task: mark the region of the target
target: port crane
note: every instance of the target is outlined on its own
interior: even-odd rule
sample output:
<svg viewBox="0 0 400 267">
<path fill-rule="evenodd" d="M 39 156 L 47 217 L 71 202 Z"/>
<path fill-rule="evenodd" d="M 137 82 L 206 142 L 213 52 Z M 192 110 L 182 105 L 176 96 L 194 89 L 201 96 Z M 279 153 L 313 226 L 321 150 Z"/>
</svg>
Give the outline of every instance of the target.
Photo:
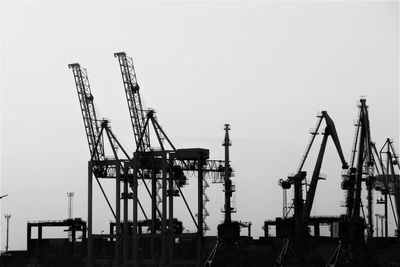
<svg viewBox="0 0 400 267">
<path fill-rule="evenodd" d="M 373 158 L 373 167 L 368 168 L 364 168 L 364 176 L 363 181 L 365 182 L 367 190 L 368 210 L 367 232 L 368 238 L 373 237 L 374 231 L 372 219 L 373 211 L 372 209 L 373 199 L 372 191 L 375 190 L 381 192 L 381 197 L 376 200 L 376 204 L 384 204 L 384 213 L 382 216 L 381 220 L 384 221 L 385 237 L 388 237 L 388 208 L 390 204 L 396 226 L 398 229 L 398 219 L 400 210 L 398 209 L 399 193 L 398 189 L 399 185 L 399 176 L 395 170 L 398 165 L 398 157 L 393 145 L 393 140 L 388 138 L 378 153 L 375 143 L 370 142 Z M 396 211 L 393 203 L 392 194 L 396 203 Z M 395 234 L 398 235 L 397 229 Z M 364 212 L 363 215 L 365 217 Z M 385 161 L 386 156 L 386 163 Z"/>
<path fill-rule="evenodd" d="M 97 117 L 94 102 L 94 98 L 92 94 L 90 85 L 86 69 L 81 67 L 79 63 L 74 63 L 67 66 L 72 69 L 78 96 L 82 115 L 91 158 L 90 159 L 93 163 L 93 173 L 100 188 L 114 217 L 116 217 L 114 210 L 100 182 L 99 178 L 111 178 L 116 176 L 116 167 L 111 164 L 109 164 L 105 155 L 103 133 L 106 133 L 114 155 L 116 159 L 118 159 L 117 150 L 120 149 L 129 160 L 129 156 L 112 131 L 108 120 L 106 119 L 99 120 Z"/>
<path fill-rule="evenodd" d="M 189 242 L 195 252 L 191 259 L 186 259 L 186 263 L 196 265 L 200 264 L 203 245 L 204 233 L 208 228 L 205 222 L 205 217 L 209 215 L 204 205 L 210 200 L 205 194 L 205 190 L 209 185 L 205 179 L 207 175 L 212 174 L 215 182 L 220 182 L 224 168 L 224 161 L 209 160 L 209 149 L 195 148 L 176 149 L 158 122 L 154 110 L 147 110 L 143 108 L 132 60 L 124 52 L 114 53 L 119 61 L 135 139 L 136 149 L 132 157 L 127 153 L 112 131 L 108 120 L 104 119 L 98 120 L 94 105 L 94 98 L 92 94 L 86 69 L 75 63 L 68 65 L 73 73 L 90 153 L 90 160 L 88 164 L 88 227 L 87 260 L 88 266 L 99 263 L 94 248 L 96 243 L 106 239 L 115 245 L 114 259 L 116 264 L 137 264 L 148 256 L 139 253 L 139 242 L 144 239 L 150 241 L 150 246 L 148 252 L 151 257 L 152 264 L 170 264 L 174 266 L 174 262 L 185 260 L 178 252 L 183 249 L 181 245 L 175 245 L 175 238 L 184 238 L 185 242 Z M 93 177 L 95 178 L 116 222 L 110 222 L 110 234 L 92 234 L 93 217 Z M 174 197 L 181 196 L 196 228 L 196 233 L 183 233 L 182 223 L 173 217 L 174 211 Z M 185 173 L 194 174 L 197 179 L 197 214 L 193 213 L 181 189 L 186 183 L 187 179 Z M 138 188 L 138 180 L 142 181 L 151 200 L 151 217 L 147 216 L 144 207 L 139 199 Z M 114 209 L 100 182 L 100 178 L 114 179 L 116 183 Z M 156 137 L 159 147 L 154 148 L 150 143 L 150 132 L 151 128 Z M 128 220 L 129 201 L 133 201 L 132 220 Z M 105 147 L 107 143 L 111 148 L 113 157 L 105 156 Z M 162 208 L 158 208 L 156 195 L 160 192 L 161 196 L 159 203 Z M 145 220 L 139 220 L 138 215 L 139 208 L 143 214 Z M 146 184 L 151 180 L 151 190 Z M 161 184 L 161 188 L 157 188 L 157 183 Z"/>
<path fill-rule="evenodd" d="M 307 262 L 316 266 L 322 266 L 322 261 L 315 248 L 311 243 L 308 227 L 311 212 L 317 187 L 318 181 L 325 178 L 321 177 L 320 173 L 327 142 L 330 135 L 334 143 L 342 164 L 342 169 L 348 169 L 348 164 L 344 157 L 336 129 L 335 124 L 326 111 L 323 111 L 317 115 L 318 118 L 316 126 L 311 132 L 311 138 L 307 146 L 304 154 L 301 160 L 297 173 L 285 180 L 281 179 L 279 182 L 283 189 L 287 191 L 293 184 L 294 190 L 294 201 L 293 199 L 294 211 L 292 225 L 294 228 L 293 235 L 288 237 L 277 259 L 277 266 L 285 266 L 299 262 Z M 326 125 L 318 155 L 309 185 L 307 187 L 306 174 L 303 168 L 320 127 L 323 121 L 325 121 Z M 306 200 L 303 199 L 303 190 L 304 180 L 306 191 Z"/>
<path fill-rule="evenodd" d="M 387 137 L 386 141 L 379 152 L 380 156 L 378 161 L 381 168 L 381 171 L 376 178 L 376 182 L 375 189 L 380 191 L 384 197 L 383 202 L 381 198 L 381 200 L 377 200 L 377 203 L 381 203 L 385 205 L 385 236 L 388 237 L 388 200 L 389 200 L 396 226 L 395 236 L 400 237 L 400 227 L 399 223 L 400 213 L 400 175 L 395 172 L 400 172 L 400 166 L 398 161 L 399 157 L 394 147 L 392 139 L 388 138 Z M 393 205 L 392 196 L 393 194 L 395 205 Z M 384 155 L 386 158 L 386 162 L 384 162 Z"/>
<path fill-rule="evenodd" d="M 366 99 L 361 98 L 358 106 L 359 110 L 354 139 L 349 170 L 347 174 L 343 176 L 342 189 L 346 191 L 346 213 L 343 221 L 339 223 L 339 236 L 340 242 L 332 254 L 327 265 L 331 267 L 340 266 L 367 266 L 374 267 L 379 265 L 369 251 L 364 239 L 365 219 L 361 217 L 362 205 L 361 198 L 362 186 L 362 182 L 366 182 L 368 193 L 369 218 L 370 224 L 368 228 L 372 228 L 372 185 L 374 181 L 373 173 L 375 164 L 373 144 L 371 140 L 370 126 L 368 110 L 366 103 Z"/>
<path fill-rule="evenodd" d="M 118 52 L 113 54 L 118 60 L 126 96 L 132 128 L 133 130 L 136 147 L 136 154 L 138 158 L 150 160 L 151 156 L 153 150 L 150 143 L 151 138 L 150 133 L 150 125 L 153 126 L 159 145 L 162 151 L 167 151 L 163 141 L 166 140 L 171 150 L 176 151 L 175 147 L 158 122 L 154 110 L 146 110 L 143 106 L 140 93 L 140 87 L 138 84 L 133 59 L 124 52 Z M 159 209 L 159 206 L 162 201 L 162 197 L 160 195 L 162 187 L 162 184 L 159 177 L 156 177 L 156 171 L 155 169 L 150 172 L 154 174 L 152 178 L 152 208 L 153 232 L 156 232 L 156 215 L 160 219 L 162 215 Z M 182 196 L 194 222 L 196 222 L 192 213 L 180 188 L 186 183 L 186 177 L 181 170 L 179 166 L 174 167 L 175 172 L 179 172 L 180 179 L 175 181 L 174 196 Z M 140 176 L 145 175 L 138 169 L 138 175 Z"/>
<path fill-rule="evenodd" d="M 113 53 L 118 60 L 125 92 L 136 147 L 133 157 L 133 184 L 138 178 L 150 180 L 151 187 L 150 191 L 145 181 L 144 184 L 152 197 L 151 210 L 151 234 L 163 233 L 167 237 L 168 241 L 163 240 L 161 245 L 162 261 L 172 263 L 174 234 L 181 234 L 182 228 L 182 223 L 173 217 L 173 197 L 181 197 L 197 229 L 197 233 L 199 240 L 197 248 L 201 247 L 202 237 L 208 228 L 205 219 L 208 215 L 205 205 L 209 199 L 205 192 L 209 185 L 203 177 L 203 172 L 212 172 L 218 175 L 223 172 L 223 165 L 208 159 L 208 150 L 202 149 L 177 149 L 166 134 L 158 121 L 154 110 L 146 109 L 143 104 L 132 58 L 128 57 L 125 52 Z M 185 171 L 198 171 L 198 213 L 194 215 L 181 189 L 187 182 Z M 138 236 L 134 235 L 133 240 L 134 251 L 133 253 L 134 263 L 139 257 L 137 249 Z M 158 148 L 154 148 L 150 133 L 154 133 L 156 137 Z M 134 223 L 138 221 L 134 210 Z M 173 232 L 173 229 L 181 229 L 180 232 Z M 133 185 L 135 192 L 137 191 L 137 185 Z M 156 247 L 154 239 L 151 246 Z M 152 249 L 154 255 L 156 249 Z M 136 229 L 135 224 L 132 229 Z"/>
<path fill-rule="evenodd" d="M 131 123 L 134 135 L 136 147 L 136 152 L 139 154 L 149 154 L 152 149 L 151 145 L 150 124 L 152 125 L 161 149 L 165 151 L 164 140 L 167 140 L 171 150 L 176 151 L 175 147 L 163 130 L 156 117 L 154 110 L 146 109 L 142 103 L 142 99 L 134 65 L 133 59 L 124 52 L 118 52 L 113 55 L 118 59 L 128 107 L 130 116 Z M 203 182 L 203 233 L 210 229 L 206 223 L 206 218 L 209 214 L 206 208 L 206 204 L 209 199 L 205 191 L 209 185 L 205 179 Z M 162 200 L 161 196 L 159 194 L 162 185 L 157 178 L 155 186 L 153 182 L 153 189 L 156 193 L 157 203 L 155 204 L 158 216 L 161 216 L 158 208 Z M 175 196 L 182 196 L 185 202 L 184 196 L 180 189 L 185 183 L 186 178 L 181 174 L 182 179 L 175 184 Z M 212 161 L 208 161 L 208 166 L 212 166 L 215 165 Z M 175 166 L 176 171 L 180 172 L 181 167 Z M 186 169 L 189 166 L 185 166 Z M 214 171 L 218 171 L 215 168 Z"/>
<path fill-rule="evenodd" d="M 128 196 L 128 181 L 129 179 L 128 170 L 131 158 L 118 140 L 113 132 L 107 119 L 98 120 L 94 104 L 94 98 L 92 94 L 90 85 L 86 69 L 82 68 L 79 63 L 74 63 L 67 66 L 72 70 L 76 87 L 82 115 L 87 139 L 90 153 L 89 169 L 88 208 L 88 265 L 91 266 L 92 262 L 93 245 L 92 222 L 92 176 L 94 176 L 97 183 L 117 224 L 115 254 L 118 262 L 120 255 L 121 240 L 120 205 L 120 187 L 121 181 L 124 181 L 124 189 L 123 195 Z M 117 197 L 114 209 L 100 181 L 101 178 L 116 179 Z M 105 156 L 104 143 L 105 136 L 107 137 L 114 157 L 112 158 Z M 145 211 L 137 196 L 135 197 L 143 214 L 147 218 Z M 120 159 L 118 155 L 118 150 L 121 150 L 125 159 Z M 124 207 L 124 218 L 126 221 L 127 215 L 127 209 Z"/>
<path fill-rule="evenodd" d="M 153 117 L 153 111 L 145 110 L 142 103 L 141 96 L 139 92 L 140 88 L 138 84 L 135 70 L 132 58 L 128 57 L 125 52 L 118 52 L 113 55 L 118 59 L 127 102 L 136 148 L 136 152 L 139 153 L 149 152 L 151 150 L 150 139 L 150 133 L 148 125 L 146 122 L 147 115 Z M 159 209 L 159 205 L 161 201 L 160 191 L 162 186 L 159 180 L 153 177 L 152 182 L 152 191 L 151 193 L 146 183 L 144 182 L 146 189 L 150 195 L 152 200 L 152 231 L 154 234 L 156 230 L 156 217 L 161 218 L 161 213 Z M 144 174 L 139 171 L 138 175 L 143 176 Z M 160 132 L 157 132 L 157 136 L 161 137 Z"/>
</svg>

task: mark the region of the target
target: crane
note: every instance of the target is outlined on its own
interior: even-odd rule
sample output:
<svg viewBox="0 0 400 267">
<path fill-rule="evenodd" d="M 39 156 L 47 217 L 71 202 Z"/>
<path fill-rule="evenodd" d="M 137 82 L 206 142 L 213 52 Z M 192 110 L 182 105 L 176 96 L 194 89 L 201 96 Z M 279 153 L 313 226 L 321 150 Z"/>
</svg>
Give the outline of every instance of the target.
<svg viewBox="0 0 400 267">
<path fill-rule="evenodd" d="M 154 111 L 145 111 L 142 104 L 141 97 L 139 92 L 140 88 L 137 82 L 136 74 L 132 58 L 128 57 L 125 52 L 118 52 L 113 54 L 118 60 L 119 64 L 124 87 L 133 132 L 136 146 L 136 151 L 140 153 L 147 152 L 151 150 L 149 125 L 147 119 L 148 116 L 153 117 Z M 153 214 L 153 231 L 155 231 L 155 216 L 161 217 L 161 213 L 159 209 L 159 206 L 162 200 L 160 194 L 162 186 L 161 182 L 155 176 L 152 185 L 152 194 L 149 190 L 146 183 L 144 183 L 148 192 L 153 200 L 153 206 L 152 210 Z M 141 178 L 143 174 L 139 172 L 138 174 Z M 150 195 L 154 194 L 154 198 Z"/>
<path fill-rule="evenodd" d="M 303 221 L 307 221 L 309 219 L 315 195 L 317 184 L 320 177 L 320 172 L 324 155 L 325 150 L 328 137 L 331 136 L 336 148 L 340 158 L 342 165 L 342 169 L 348 169 L 349 166 L 344 157 L 338 136 L 333 120 L 331 119 L 326 111 L 322 111 L 322 118 L 325 119 L 326 126 L 323 139 L 313 173 L 308 191 L 307 192 L 306 198 L 303 215 Z"/>
<path fill-rule="evenodd" d="M 351 221 L 357 220 L 360 218 L 361 204 L 362 178 L 364 169 L 371 169 L 374 165 L 374 158 L 372 149 L 373 147 L 371 139 L 369 118 L 368 109 L 365 98 L 360 100 L 358 121 L 356 124 L 356 129 L 351 158 L 350 173 L 347 180 L 344 181 L 343 185 L 343 189 L 347 189 L 347 199 L 346 203 L 347 207 L 346 217 Z M 346 188 L 346 182 L 350 186 Z"/>
<path fill-rule="evenodd" d="M 294 185 L 294 237 L 284 245 L 277 261 L 282 266 L 286 260 L 296 260 L 300 257 L 304 261 L 314 264 L 321 264 L 321 260 L 313 245 L 309 245 L 309 240 L 308 225 L 317 187 L 318 181 L 322 179 L 320 173 L 328 138 L 330 135 L 334 143 L 342 164 L 342 169 L 346 169 L 349 167 L 344 157 L 336 129 L 335 124 L 326 111 L 323 111 L 317 115 L 318 118 L 316 128 L 311 132 L 312 136 L 306 147 L 305 153 L 302 158 L 297 173 L 286 180 L 280 179 L 279 183 L 285 191 Z M 306 200 L 303 199 L 303 182 L 306 178 L 307 173 L 303 171 L 303 167 L 310 151 L 316 136 L 323 121 L 325 121 L 326 125 L 323 138 L 308 189 L 306 192 Z"/>
<path fill-rule="evenodd" d="M 388 223 L 387 204 L 389 198 L 390 202 L 396 226 L 396 236 L 400 236 L 400 227 L 399 223 L 400 213 L 400 178 L 399 174 L 396 174 L 396 169 L 400 172 L 400 166 L 398 161 L 399 157 L 394 147 L 392 139 L 388 138 L 385 143 L 379 152 L 380 156 L 379 160 L 382 167 L 382 175 L 377 177 L 383 185 L 381 189 L 380 189 L 385 198 L 384 202 L 385 206 L 385 236 L 388 237 Z M 386 153 L 386 166 L 384 166 L 383 157 Z M 391 195 L 393 195 L 395 204 L 396 210 L 395 209 L 392 200 Z"/>
<path fill-rule="evenodd" d="M 151 146 L 150 125 L 152 125 L 158 141 L 161 150 L 165 150 L 164 140 L 166 140 L 173 151 L 176 151 L 176 149 L 161 127 L 156 118 L 154 110 L 149 110 L 144 107 L 140 93 L 140 87 L 137 80 L 133 59 L 124 52 L 118 52 L 113 54 L 118 60 L 125 92 L 132 127 L 136 146 L 136 150 L 139 154 L 144 155 L 152 150 Z M 159 206 L 162 201 L 160 194 L 162 186 L 159 179 L 156 179 L 156 183 L 153 183 L 153 191 L 156 195 L 157 201 L 154 208 L 160 218 Z M 208 197 L 205 192 L 205 189 L 209 186 L 205 180 L 203 182 L 203 227 L 204 231 L 209 229 L 205 221 L 205 217 L 209 214 L 205 207 Z M 180 189 L 185 183 L 179 182 L 175 183 L 176 191 L 175 196 L 180 196 L 184 197 Z M 139 176 L 144 174 L 138 173 Z M 185 179 L 187 177 L 180 176 Z M 186 200 L 184 199 L 187 208 Z"/>
<path fill-rule="evenodd" d="M 129 159 L 129 157 L 125 150 L 117 139 L 112 131 L 107 119 L 98 120 L 96 113 L 94 102 L 94 98 L 92 94 L 88 76 L 86 69 L 81 67 L 79 63 L 72 63 L 67 66 L 72 69 L 84 124 L 87 139 L 92 162 L 94 162 L 93 167 L 93 173 L 97 182 L 114 217 L 116 219 L 116 214 L 100 182 L 99 178 L 116 177 L 116 167 L 108 164 L 105 155 L 103 133 L 106 132 L 108 138 L 115 157 L 117 160 L 118 158 L 116 150 L 120 148 L 126 157 Z M 143 213 L 147 217 L 143 209 L 141 204 L 139 204 Z"/>
<path fill-rule="evenodd" d="M 91 266 L 93 247 L 92 222 L 92 211 L 93 207 L 92 202 L 92 175 L 94 175 L 95 179 L 101 190 L 101 191 L 116 222 L 116 232 L 121 233 L 120 212 L 120 202 L 119 198 L 120 192 L 120 182 L 124 181 L 124 191 L 123 195 L 124 203 L 124 224 L 127 224 L 128 211 L 127 213 L 128 186 L 129 180 L 132 181 L 132 177 L 127 169 L 131 161 L 131 159 L 112 131 L 108 119 L 98 120 L 97 117 L 94 104 L 94 98 L 92 94 L 86 69 L 82 68 L 79 63 L 74 63 L 67 66 L 72 69 L 83 119 L 90 153 L 89 170 L 89 176 L 88 197 L 89 201 L 88 208 L 88 246 L 87 244 L 88 265 Z M 117 200 L 115 204 L 116 209 L 115 212 L 100 182 L 99 178 L 115 178 L 117 185 Z M 105 157 L 104 146 L 104 139 L 103 135 L 107 136 L 114 158 Z M 116 238 L 115 254 L 117 259 L 120 257 L 121 235 L 117 233 Z M 133 192 L 133 197 L 137 202 L 142 212 L 147 220 L 147 216 L 137 196 Z M 117 152 L 119 148 L 127 159 L 120 160 Z M 128 230 L 125 225 L 125 232 Z M 123 242 L 126 244 L 126 237 Z M 132 189 L 132 182 L 130 184 Z"/>
<path fill-rule="evenodd" d="M 8 194 L 7 194 L 0 196 L 0 200 L 1 199 L 8 196 Z"/>
<path fill-rule="evenodd" d="M 339 235 L 340 241 L 337 247 L 332 254 L 327 266 L 369 266 L 374 267 L 379 265 L 369 251 L 364 239 L 365 219 L 361 217 L 362 205 L 361 199 L 362 185 L 362 181 L 366 182 L 368 193 L 369 212 L 368 217 L 369 226 L 368 229 L 371 235 L 373 231 L 372 218 L 372 189 L 374 168 L 375 164 L 374 151 L 374 144 L 371 139 L 369 116 L 365 98 L 361 98 L 358 107 L 358 116 L 351 156 L 350 167 L 342 182 L 342 189 L 346 190 L 346 213 L 343 220 L 339 225 Z"/>
<path fill-rule="evenodd" d="M 133 217 L 132 224 L 134 229 L 138 227 L 138 205 L 144 215 L 145 220 L 140 222 L 155 234 L 163 233 L 160 252 L 155 238 L 151 238 L 152 254 L 154 262 L 158 262 L 161 254 L 163 260 L 172 260 L 173 252 L 174 235 L 182 234 L 182 223 L 173 217 L 173 196 L 180 196 L 183 200 L 197 229 L 196 236 L 198 253 L 200 253 L 204 231 L 208 229 L 203 219 L 209 214 L 203 206 L 209 199 L 204 194 L 204 190 L 208 185 L 205 181 L 204 172 L 212 172 L 218 175 L 223 167 L 218 161 L 209 160 L 209 150 L 200 148 L 176 149 L 158 122 L 154 110 L 144 110 L 141 100 L 132 59 L 122 52 L 114 54 L 119 60 L 135 139 L 136 149 L 132 157 L 128 155 L 111 130 L 108 120 L 98 120 L 94 106 L 92 95 L 86 70 L 77 63 L 70 64 L 74 77 L 90 152 L 88 187 L 89 202 L 88 207 L 88 266 L 92 264 L 93 252 L 92 217 L 92 179 L 94 175 L 115 219 L 116 233 L 121 233 L 112 237 L 115 241 L 115 256 L 117 263 L 122 257 L 125 262 L 129 254 L 127 250 L 129 240 L 128 235 L 128 199 L 133 199 Z M 198 181 L 197 222 L 181 189 L 186 183 L 186 177 L 184 171 L 197 172 Z M 116 211 L 115 213 L 100 183 L 99 178 L 113 178 L 116 182 Z M 138 180 L 142 181 L 152 201 L 152 221 L 149 220 L 139 200 L 138 193 Z M 155 184 L 162 180 L 162 214 L 155 203 L 157 192 Z M 139 258 L 138 243 L 139 232 L 132 236 L 133 244 L 133 260 L 136 265 Z M 114 158 L 104 156 L 104 145 L 105 139 L 109 141 Z M 158 142 L 159 148 L 153 148 L 150 144 L 150 130 L 151 126 Z M 121 198 L 123 202 L 123 228 L 121 225 L 120 214 Z M 152 181 L 152 193 L 146 183 L 148 179 Z M 117 149 L 122 151 L 125 157 L 120 160 Z M 123 193 L 121 193 L 120 182 L 123 182 Z M 132 189 L 132 193 L 128 193 L 128 186 Z M 164 238 L 167 234 L 169 238 Z"/>
<path fill-rule="evenodd" d="M 93 167 L 93 173 L 99 186 L 114 217 L 117 217 L 111 205 L 98 178 L 107 176 L 107 166 L 98 163 L 105 160 L 104 143 L 102 135 L 103 129 L 107 127 L 107 122 L 98 120 L 94 104 L 94 98 L 91 91 L 87 70 L 81 67 L 79 63 L 72 63 L 67 66 L 72 70 L 76 87 L 82 115 L 91 158 L 94 162 L 98 162 Z"/>
</svg>

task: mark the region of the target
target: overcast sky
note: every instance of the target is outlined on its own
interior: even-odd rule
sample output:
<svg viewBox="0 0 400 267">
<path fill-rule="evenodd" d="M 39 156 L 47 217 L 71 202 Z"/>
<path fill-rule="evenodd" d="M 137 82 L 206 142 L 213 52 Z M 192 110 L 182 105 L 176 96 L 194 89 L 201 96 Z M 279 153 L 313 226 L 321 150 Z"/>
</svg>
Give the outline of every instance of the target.
<svg viewBox="0 0 400 267">
<path fill-rule="evenodd" d="M 349 161 L 354 133 L 353 122 L 357 115 L 357 102 L 361 96 L 366 96 L 370 112 L 372 138 L 379 149 L 389 136 L 399 145 L 399 1 L 378 2 L 316 1 L 195 2 L 65 1 L 1 1 L 1 56 L 0 60 L 1 110 L 1 193 L 11 194 L 1 201 L 1 234 L 5 233 L 4 213 L 11 213 L 10 249 L 26 249 L 26 220 L 61 220 L 67 217 L 67 192 L 75 192 L 74 215 L 87 220 L 87 162 L 89 154 L 73 77 L 67 64 L 77 62 L 87 69 L 99 116 L 110 119 L 113 130 L 131 153 L 134 149 L 134 142 L 117 60 L 113 56 L 113 52 L 126 51 L 134 60 L 143 99 L 147 106 L 156 109 L 159 121 L 178 147 L 208 147 L 212 159 L 223 159 L 223 124 L 231 123 L 232 165 L 235 169 L 237 220 L 252 221 L 254 236 L 261 236 L 263 221 L 282 215 L 282 192 L 276 181 L 296 171 L 318 111 L 327 110 L 336 125 L 345 155 Z M 330 140 L 322 170 L 328 179 L 319 183 L 313 214 L 324 215 L 338 215 L 344 212 L 339 203 L 344 199 L 340 184 L 341 163 Z M 215 184 L 208 190 L 211 234 L 216 234 L 216 228 L 222 217 L 223 196 L 221 184 Z M 112 217 L 96 187 L 94 231 L 106 230 Z M 321 139 L 318 139 L 304 170 L 311 172 Z M 190 230 L 194 229 L 186 212 L 178 210 L 177 215 Z M 187 189 L 187 197 L 194 206 L 195 197 L 190 188 L 196 184 L 193 179 Z M 112 197 L 113 184 L 105 184 Z M 2 238 L 1 250 L 6 245 Z"/>
</svg>

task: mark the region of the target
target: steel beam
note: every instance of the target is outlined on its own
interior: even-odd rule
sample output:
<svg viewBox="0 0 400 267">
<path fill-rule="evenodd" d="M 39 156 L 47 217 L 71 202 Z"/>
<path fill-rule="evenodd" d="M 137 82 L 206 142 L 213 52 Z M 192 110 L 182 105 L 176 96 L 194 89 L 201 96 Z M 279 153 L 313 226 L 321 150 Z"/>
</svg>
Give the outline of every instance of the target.
<svg viewBox="0 0 400 267">
<path fill-rule="evenodd" d="M 87 265 L 88 267 L 92 267 L 93 265 L 93 246 L 92 225 L 92 219 L 93 209 L 92 211 L 93 205 L 93 184 L 92 167 L 92 163 L 90 160 L 88 163 L 88 217 L 87 221 L 88 225 L 87 228 L 88 232 L 87 253 Z"/>
</svg>

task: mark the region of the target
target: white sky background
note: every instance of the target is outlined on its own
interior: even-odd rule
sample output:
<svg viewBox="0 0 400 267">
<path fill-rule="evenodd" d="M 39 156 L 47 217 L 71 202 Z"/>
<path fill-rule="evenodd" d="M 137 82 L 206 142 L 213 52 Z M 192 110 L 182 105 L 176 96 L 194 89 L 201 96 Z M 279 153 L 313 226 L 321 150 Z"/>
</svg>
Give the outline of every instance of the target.
<svg viewBox="0 0 400 267">
<path fill-rule="evenodd" d="M 66 219 L 67 215 L 67 192 L 75 192 L 74 215 L 86 219 L 87 209 L 87 162 L 89 154 L 72 73 L 66 66 L 77 61 L 87 69 L 99 114 L 110 119 L 113 129 L 129 151 L 133 151 L 133 137 L 117 60 L 113 56 L 113 52 L 126 51 L 134 60 L 142 95 L 147 107 L 156 108 L 159 120 L 178 147 L 209 147 L 213 159 L 223 159 L 223 123 L 231 123 L 232 165 L 236 171 L 237 220 L 252 221 L 254 236 L 262 235 L 262 221 L 282 215 L 282 192 L 276 181 L 296 170 L 309 136 L 308 132 L 316 122 L 315 112 L 326 110 L 335 122 L 345 155 L 349 161 L 354 132 L 353 121 L 356 117 L 358 97 L 366 96 L 370 111 L 372 137 L 379 149 L 387 137 L 392 137 L 399 144 L 399 1 L 385 2 L 315 2 L 290 1 L 270 2 L 116 2 L 9 1 L 1 1 L 1 187 L 0 192 L 11 194 L 1 201 L 1 234 L 5 237 L 5 213 L 11 213 L 10 249 L 26 249 L 26 220 Z M 322 170 L 329 178 L 319 183 L 313 214 L 324 215 L 337 215 L 345 211 L 339 207 L 344 195 L 340 187 L 341 163 L 330 140 Z M 217 225 L 222 217 L 223 195 L 221 185 L 213 185 L 208 194 L 211 200 L 208 205 L 211 216 L 207 220 L 212 229 L 208 234 L 215 234 Z M 95 231 L 107 230 L 111 216 L 96 187 Z M 316 157 L 311 156 L 306 169 L 310 174 Z M 192 228 L 186 214 L 179 212 L 188 228 Z M 322 139 L 317 139 L 313 156 Z M 1 249 L 6 245 L 2 237 Z"/>
</svg>

